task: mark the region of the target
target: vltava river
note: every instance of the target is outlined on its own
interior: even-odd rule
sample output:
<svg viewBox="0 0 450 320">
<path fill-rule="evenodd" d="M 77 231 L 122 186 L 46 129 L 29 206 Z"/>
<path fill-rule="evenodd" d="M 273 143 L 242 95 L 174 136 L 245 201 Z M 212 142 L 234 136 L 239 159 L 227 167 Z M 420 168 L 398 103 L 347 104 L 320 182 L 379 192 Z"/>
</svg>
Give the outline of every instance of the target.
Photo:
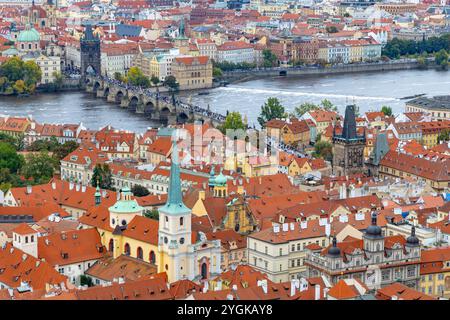
<svg viewBox="0 0 450 320">
<path fill-rule="evenodd" d="M 291 111 L 296 106 L 304 102 L 318 103 L 323 99 L 327 99 L 339 107 L 342 113 L 346 104 L 355 102 L 359 107 L 361 112 L 380 109 L 382 105 L 392 106 L 394 112 L 403 112 L 405 101 L 399 98 L 424 93 L 431 96 L 450 94 L 450 72 L 430 70 L 407 70 L 399 71 L 337 75 L 314 77 L 292 78 L 270 78 L 235 84 L 210 90 L 208 95 L 198 95 L 198 92 L 186 92 L 180 95 L 186 99 L 205 107 L 209 104 L 211 109 L 225 114 L 227 110 L 240 112 L 247 115 L 250 123 L 255 123 L 260 110 L 260 106 L 270 97 L 278 97 L 287 110 Z M 159 125 L 141 114 L 135 114 L 103 100 L 95 98 L 92 94 L 77 92 L 68 92 L 61 94 L 44 94 L 25 98 L 7 97 L 0 97 L 0 114 L 19 115 L 31 115 L 40 122 L 55 123 L 76 123 L 81 122 L 90 129 L 95 129 L 108 124 L 118 128 L 143 132 L 147 127 Z"/>
</svg>

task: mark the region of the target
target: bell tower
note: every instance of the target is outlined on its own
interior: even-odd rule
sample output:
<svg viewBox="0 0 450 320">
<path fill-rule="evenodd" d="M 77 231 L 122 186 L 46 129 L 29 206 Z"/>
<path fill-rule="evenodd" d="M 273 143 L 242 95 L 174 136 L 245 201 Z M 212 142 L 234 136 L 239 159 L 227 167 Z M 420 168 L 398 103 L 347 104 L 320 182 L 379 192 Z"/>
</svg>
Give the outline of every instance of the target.
<svg viewBox="0 0 450 320">
<path fill-rule="evenodd" d="M 191 210 L 183 204 L 180 175 L 179 156 L 175 137 L 173 140 L 172 156 L 168 197 L 166 204 L 159 209 L 159 217 L 158 246 L 161 262 L 158 266 L 158 272 L 166 272 L 170 283 L 184 278 L 193 279 L 193 272 L 192 259 L 189 258 L 191 246 L 191 238 L 192 234 L 191 227 Z"/>
</svg>

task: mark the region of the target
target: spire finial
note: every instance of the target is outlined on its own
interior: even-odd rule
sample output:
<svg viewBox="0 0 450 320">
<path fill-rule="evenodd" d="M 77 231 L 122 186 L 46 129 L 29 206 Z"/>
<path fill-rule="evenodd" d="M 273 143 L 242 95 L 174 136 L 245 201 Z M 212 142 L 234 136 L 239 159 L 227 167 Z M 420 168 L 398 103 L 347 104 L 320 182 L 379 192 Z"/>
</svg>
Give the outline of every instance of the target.
<svg viewBox="0 0 450 320">
<path fill-rule="evenodd" d="M 372 225 L 376 226 L 377 224 L 377 216 L 375 212 L 376 211 L 373 211 L 371 217 L 373 218 L 371 219 Z"/>
</svg>

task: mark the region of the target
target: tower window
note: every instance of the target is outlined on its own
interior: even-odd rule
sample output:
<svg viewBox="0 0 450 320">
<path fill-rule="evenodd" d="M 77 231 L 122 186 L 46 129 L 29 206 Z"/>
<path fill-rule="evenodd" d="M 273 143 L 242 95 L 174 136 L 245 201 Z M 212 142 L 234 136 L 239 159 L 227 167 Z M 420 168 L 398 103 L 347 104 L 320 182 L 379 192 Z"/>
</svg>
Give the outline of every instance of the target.
<svg viewBox="0 0 450 320">
<path fill-rule="evenodd" d="M 183 226 L 184 224 L 184 218 L 182 217 L 180 217 L 180 226 Z"/>
<path fill-rule="evenodd" d="M 183 237 L 181 238 L 180 239 L 180 244 L 184 244 L 185 240 Z"/>
</svg>

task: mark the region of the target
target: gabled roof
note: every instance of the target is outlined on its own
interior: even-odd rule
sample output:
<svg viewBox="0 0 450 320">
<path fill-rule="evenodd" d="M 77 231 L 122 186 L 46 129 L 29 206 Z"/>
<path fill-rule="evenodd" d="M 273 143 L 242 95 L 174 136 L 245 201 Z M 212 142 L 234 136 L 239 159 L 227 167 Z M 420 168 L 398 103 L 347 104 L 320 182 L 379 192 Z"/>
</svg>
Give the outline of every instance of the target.
<svg viewBox="0 0 450 320">
<path fill-rule="evenodd" d="M 100 236 L 98 232 L 95 228 L 88 228 L 90 229 L 75 230 L 64 232 L 54 233 L 47 236 L 38 238 L 38 254 L 40 258 L 44 258 L 47 262 L 54 266 L 59 265 L 59 266 L 99 259 L 106 254 L 106 249 L 102 244 Z"/>
</svg>

